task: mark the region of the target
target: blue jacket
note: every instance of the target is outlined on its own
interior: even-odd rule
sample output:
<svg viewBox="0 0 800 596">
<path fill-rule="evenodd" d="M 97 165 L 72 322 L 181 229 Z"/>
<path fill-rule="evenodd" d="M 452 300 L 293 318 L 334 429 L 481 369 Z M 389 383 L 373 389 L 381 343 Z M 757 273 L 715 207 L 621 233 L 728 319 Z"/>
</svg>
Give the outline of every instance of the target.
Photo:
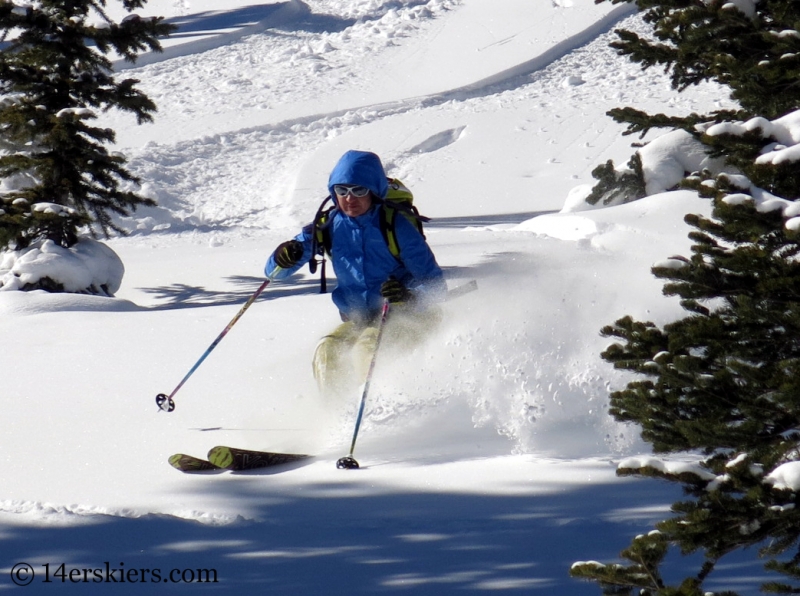
<svg viewBox="0 0 800 596">
<path fill-rule="evenodd" d="M 400 214 L 395 219 L 395 233 L 400 250 L 399 260 L 391 254 L 380 228 L 381 207 L 378 199 L 366 213 L 358 217 L 350 217 L 336 209 L 331 214 L 329 231 L 331 240 L 331 260 L 338 283 L 332 294 L 333 302 L 347 319 L 362 320 L 371 318 L 380 310 L 382 302 L 380 287 L 390 277 L 394 277 L 415 293 L 419 307 L 443 300 L 446 294 L 446 286 L 441 269 L 427 243 L 415 226 Z M 351 151 L 342 157 L 329 178 L 329 188 L 335 204 L 335 194 L 332 190 L 333 184 L 349 184 L 367 186 L 376 197 L 384 198 L 388 189 L 387 179 L 378 157 L 372 153 Z M 313 225 L 308 225 L 296 237 L 304 246 L 303 256 L 293 268 L 280 271 L 273 279 L 285 279 L 309 262 L 312 256 Z M 275 271 L 274 253 L 269 258 L 265 268 L 267 275 Z"/>
</svg>

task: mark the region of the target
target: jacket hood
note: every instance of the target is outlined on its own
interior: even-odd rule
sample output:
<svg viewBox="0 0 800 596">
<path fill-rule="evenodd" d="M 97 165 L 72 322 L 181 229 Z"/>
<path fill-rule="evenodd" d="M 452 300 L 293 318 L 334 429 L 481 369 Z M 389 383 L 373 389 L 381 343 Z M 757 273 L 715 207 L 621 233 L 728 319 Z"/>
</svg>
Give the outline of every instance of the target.
<svg viewBox="0 0 800 596">
<path fill-rule="evenodd" d="M 358 185 L 366 187 L 377 197 L 383 201 L 388 191 L 388 183 L 384 168 L 379 157 L 375 153 L 354 150 L 350 150 L 341 157 L 329 176 L 328 188 L 333 201 L 339 205 L 332 187 L 337 184 Z"/>
</svg>

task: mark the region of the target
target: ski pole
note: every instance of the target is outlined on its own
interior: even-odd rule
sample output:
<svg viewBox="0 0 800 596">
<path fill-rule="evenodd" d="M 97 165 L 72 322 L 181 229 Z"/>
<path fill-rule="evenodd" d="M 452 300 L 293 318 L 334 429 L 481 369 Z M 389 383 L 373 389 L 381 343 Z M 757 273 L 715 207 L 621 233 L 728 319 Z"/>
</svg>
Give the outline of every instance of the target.
<svg viewBox="0 0 800 596">
<path fill-rule="evenodd" d="M 361 398 L 349 455 L 341 458 L 337 462 L 337 468 L 342 469 L 355 469 L 359 468 L 358 462 L 354 459 L 353 454 L 358 434 L 362 420 L 365 405 L 382 335 L 389 308 L 389 303 L 386 299 L 383 305 L 376 344 L 368 372 Z M 477 290 L 478 288 L 476 280 L 470 280 L 470 281 L 458 287 L 448 291 L 448 299 L 456 298 L 464 294 Z"/>
<path fill-rule="evenodd" d="M 389 308 L 389 303 L 388 299 L 384 299 L 381 314 L 375 348 L 372 356 L 361 398 L 350 449 L 349 455 L 341 458 L 337 462 L 337 468 L 342 469 L 358 469 L 359 465 L 353 456 L 355 446 L 364 411 L 365 404 L 378 353 Z"/>
<path fill-rule="evenodd" d="M 155 399 L 160 411 L 171 412 L 175 409 L 174 396 L 207 357 L 221 341 L 248 308 L 252 305 L 281 269 L 280 267 L 276 267 L 267 278 L 247 301 L 226 327 L 208 348 L 180 382 L 174 390 L 168 395 L 161 393 L 157 395 Z"/>
<path fill-rule="evenodd" d="M 447 295 L 447 300 L 457 298 L 465 294 L 469 293 L 478 289 L 477 281 L 473 279 L 455 288 L 448 290 Z"/>
</svg>

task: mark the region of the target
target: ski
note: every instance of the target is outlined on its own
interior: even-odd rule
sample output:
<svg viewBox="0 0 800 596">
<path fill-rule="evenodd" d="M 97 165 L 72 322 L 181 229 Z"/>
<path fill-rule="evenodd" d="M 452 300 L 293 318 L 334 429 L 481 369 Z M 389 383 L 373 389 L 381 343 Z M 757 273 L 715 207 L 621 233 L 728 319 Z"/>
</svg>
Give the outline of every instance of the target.
<svg viewBox="0 0 800 596">
<path fill-rule="evenodd" d="M 309 458 L 309 455 L 255 451 L 235 448 L 226 446 L 216 446 L 209 451 L 208 459 L 211 464 L 220 468 L 237 471 L 256 469 L 280 465 Z"/>
<path fill-rule="evenodd" d="M 168 461 L 173 467 L 183 472 L 192 473 L 216 471 L 220 471 L 222 469 L 209 461 L 190 455 L 179 453 L 169 457 Z"/>
</svg>

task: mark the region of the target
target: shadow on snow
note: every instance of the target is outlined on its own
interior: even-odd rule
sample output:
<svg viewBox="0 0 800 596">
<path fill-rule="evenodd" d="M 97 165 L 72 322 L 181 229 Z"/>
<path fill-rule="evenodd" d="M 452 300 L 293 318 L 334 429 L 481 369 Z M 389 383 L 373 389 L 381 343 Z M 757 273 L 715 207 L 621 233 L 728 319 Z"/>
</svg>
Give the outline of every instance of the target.
<svg viewBox="0 0 800 596">
<path fill-rule="evenodd" d="M 355 24 L 356 19 L 345 19 L 331 15 L 312 13 L 306 3 L 296 1 L 247 6 L 232 10 L 207 11 L 185 16 L 173 17 L 165 21 L 178 27 L 178 31 L 170 37 L 175 38 L 189 37 L 217 32 L 228 29 L 237 29 L 253 27 L 260 24 L 266 28 L 272 28 L 272 18 L 280 10 L 293 6 L 297 7 L 295 17 L 284 22 L 274 24 L 274 28 L 283 31 L 304 31 L 312 33 L 332 33 L 339 32 Z"/>
<path fill-rule="evenodd" d="M 153 288 L 140 288 L 144 292 L 152 295 L 163 303 L 150 307 L 145 310 L 171 310 L 176 309 L 243 304 L 252 296 L 265 278 L 250 276 L 231 276 L 227 278 L 241 289 L 223 291 L 209 290 L 203 287 L 177 283 L 172 285 Z M 274 282 L 258 297 L 257 302 L 273 300 L 281 297 L 319 293 L 319 279 L 307 279 L 293 280 L 289 283 Z"/>
<path fill-rule="evenodd" d="M 614 509 L 658 498 L 654 483 L 620 481 L 616 484 L 539 497 L 412 493 L 353 496 L 350 482 L 308 485 L 292 499 L 273 499 L 253 513 L 260 521 L 247 521 L 216 527 L 153 514 L 136 519 L 98 516 L 93 524 L 65 528 L 1 526 L 0 543 L 6 568 L 23 561 L 34 567 L 37 585 L 44 579 L 44 563 L 50 563 L 51 580 L 62 594 L 84 594 L 88 587 L 81 582 L 62 581 L 52 575 L 62 562 L 66 570 L 109 567 L 135 573 L 137 582 L 121 582 L 122 572 L 115 573 L 114 594 L 142 594 L 141 577 L 151 584 L 158 569 L 161 582 L 185 593 L 279 594 L 316 595 L 390 594 L 395 593 L 435 594 L 496 592 L 566 596 L 598 593 L 596 586 L 569 579 L 567 570 L 574 561 L 588 558 L 613 561 L 632 535 L 649 527 L 645 520 L 637 523 L 609 521 Z M 243 478 L 239 481 L 214 476 L 194 479 L 197 492 L 259 496 L 264 503 L 264 478 Z M 169 581 L 170 570 L 216 570 L 217 583 L 176 584 Z M 366 470 L 341 474 L 369 474 Z"/>
<path fill-rule="evenodd" d="M 425 224 L 425 228 L 460 228 L 486 226 L 502 224 L 519 224 L 535 217 L 558 212 L 554 210 L 548 210 L 546 211 L 534 211 L 504 214 L 449 217 L 441 217 L 433 218 Z"/>
<path fill-rule="evenodd" d="M 67 570 L 112 568 L 135 574 L 123 582 L 122 571 L 115 573 L 114 594 L 141 594 L 143 583 L 170 583 L 170 589 L 185 593 L 278 594 L 342 596 L 404 593 L 423 594 L 503 593 L 576 596 L 600 593 L 595 584 L 573 580 L 568 575 L 571 564 L 579 560 L 615 561 L 634 535 L 649 530 L 660 514 L 644 513 L 637 507 L 679 498 L 677 488 L 646 480 L 626 480 L 572 490 L 554 488 L 558 495 L 523 496 L 444 493 L 359 494 L 350 482 L 309 484 L 291 498 L 265 499 L 265 479 L 210 476 L 196 479 L 193 491 L 250 497 L 262 505 L 251 514 L 260 521 L 243 520 L 226 526 L 211 526 L 155 514 L 139 518 L 95 517 L 92 524 L 69 527 L 1 525 L 0 544 L 6 569 L 23 560 L 38 573 L 34 583 L 43 582 L 46 562 L 50 565 L 51 580 L 62 594 L 85 594 L 86 585 L 52 576 L 62 562 Z M 764 574 L 758 563 L 734 555 L 714 585 L 754 595 Z M 667 576 L 696 572 L 698 557 L 675 560 L 665 569 Z M 170 571 L 186 570 L 186 577 L 217 578 L 217 583 L 171 583 Z M 369 474 L 365 469 L 341 474 Z"/>
</svg>

